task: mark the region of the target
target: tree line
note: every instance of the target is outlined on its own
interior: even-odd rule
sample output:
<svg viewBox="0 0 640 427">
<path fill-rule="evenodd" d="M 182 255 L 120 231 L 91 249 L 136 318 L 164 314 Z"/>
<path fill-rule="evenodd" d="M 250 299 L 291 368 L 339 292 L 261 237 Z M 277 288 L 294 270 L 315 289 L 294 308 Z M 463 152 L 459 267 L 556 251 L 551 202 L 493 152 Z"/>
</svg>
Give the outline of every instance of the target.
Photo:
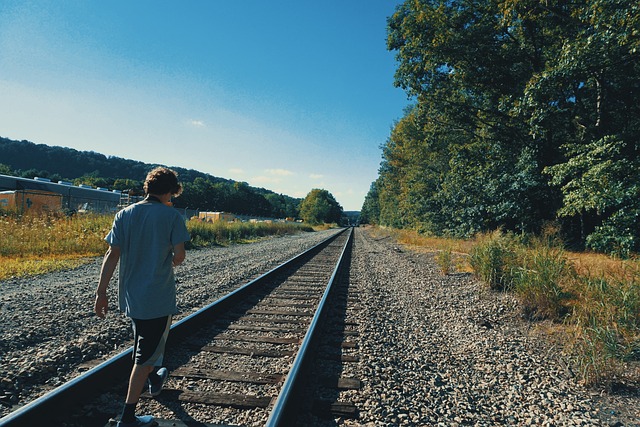
<svg viewBox="0 0 640 427">
<path fill-rule="evenodd" d="M 75 185 L 84 184 L 129 192 L 135 195 L 143 195 L 143 182 L 148 171 L 157 166 L 137 161 L 108 156 L 90 151 L 78 151 L 74 149 L 36 144 L 29 141 L 17 141 L 0 137 L 0 174 L 29 178 L 38 177 L 47 178 L 53 181 L 69 181 Z M 174 200 L 174 205 L 178 208 L 188 208 L 209 211 L 223 211 L 242 214 L 276 218 L 302 218 L 308 223 L 339 222 L 342 214 L 342 208 L 328 191 L 315 189 L 310 192 L 305 199 L 301 199 L 250 186 L 246 183 L 217 177 L 194 170 L 171 166 L 183 184 L 183 194 Z"/>
<path fill-rule="evenodd" d="M 581 0 L 577 2 L 514 0 L 406 0 L 387 21 L 387 48 L 397 54 L 396 86 L 404 89 L 413 103 L 396 122 L 385 145 L 379 175 L 365 199 L 360 217 L 363 221 L 439 235 L 465 237 L 499 228 L 516 232 L 537 232 L 551 220 L 559 225 L 565 240 L 576 248 L 586 248 L 626 256 L 640 249 L 640 3 L 623 0 Z"/>
</svg>

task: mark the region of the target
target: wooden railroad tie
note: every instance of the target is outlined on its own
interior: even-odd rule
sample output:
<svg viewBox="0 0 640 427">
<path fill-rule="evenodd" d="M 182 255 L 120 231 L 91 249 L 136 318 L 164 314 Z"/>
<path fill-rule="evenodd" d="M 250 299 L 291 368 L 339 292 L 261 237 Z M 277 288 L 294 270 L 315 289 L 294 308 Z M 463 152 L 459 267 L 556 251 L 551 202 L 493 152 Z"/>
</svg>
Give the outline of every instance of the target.
<svg viewBox="0 0 640 427">
<path fill-rule="evenodd" d="M 342 377 L 338 378 L 328 377 L 324 377 L 320 379 L 320 383 L 323 387 L 330 388 L 335 388 L 341 390 L 360 390 L 362 386 L 362 383 L 359 379 L 355 378 Z"/>
<path fill-rule="evenodd" d="M 358 418 L 358 408 L 351 402 L 346 402 L 323 400 L 316 400 L 313 405 L 312 411 L 317 415 L 324 418 L 339 417 L 354 419 Z"/>
<path fill-rule="evenodd" d="M 183 421 L 175 419 L 172 420 L 155 418 L 154 419 L 157 424 L 157 427 L 230 427 L 226 424 L 217 424 L 205 423 L 192 420 Z M 114 424 L 109 427 L 112 427 L 116 424 Z"/>
<path fill-rule="evenodd" d="M 266 315 L 271 315 L 294 316 L 307 317 L 311 317 L 315 314 L 308 312 L 299 312 L 283 310 L 273 310 L 255 309 L 251 309 L 246 312 L 247 314 Z"/>
<path fill-rule="evenodd" d="M 171 389 L 165 388 L 161 395 L 154 398 L 160 402 L 164 400 L 178 401 L 185 402 L 243 409 L 268 408 L 274 398 L 270 396 L 249 396 L 242 394 L 234 394 L 211 392 L 206 392 L 192 391 Z M 140 397 L 147 398 L 151 398 L 150 394 L 146 393 Z"/>
<path fill-rule="evenodd" d="M 298 338 L 284 338 L 268 336 L 257 336 L 241 334 L 220 334 L 215 337 L 214 340 L 222 340 L 248 342 L 255 342 L 273 344 L 299 344 L 301 340 Z"/>
<path fill-rule="evenodd" d="M 255 372 L 226 371 L 184 367 L 181 367 L 170 373 L 172 377 L 179 377 L 205 379 L 218 381 L 241 382 L 245 382 L 257 384 L 275 384 L 283 381 L 283 374 L 270 374 Z"/>
<path fill-rule="evenodd" d="M 305 325 L 309 323 L 309 320 L 305 318 L 300 318 L 300 317 L 292 319 L 287 318 L 275 317 L 258 317 L 247 316 L 239 318 L 238 321 L 246 322 L 261 323 L 273 323 L 275 324 L 280 323 L 284 324 Z"/>
<path fill-rule="evenodd" d="M 269 332 L 267 331 L 276 332 L 294 334 L 302 334 L 306 333 L 307 329 L 300 329 L 298 328 L 294 329 L 290 329 L 278 327 L 257 326 L 251 325 L 229 325 L 227 329 L 231 330 L 254 331 L 258 331 Z"/>
<path fill-rule="evenodd" d="M 291 356 L 295 353 L 291 351 L 281 350 L 267 350 L 255 348 L 242 348 L 238 347 L 218 346 L 203 346 L 202 351 L 214 353 L 236 354 L 241 355 L 248 355 L 252 357 L 280 357 Z"/>
</svg>

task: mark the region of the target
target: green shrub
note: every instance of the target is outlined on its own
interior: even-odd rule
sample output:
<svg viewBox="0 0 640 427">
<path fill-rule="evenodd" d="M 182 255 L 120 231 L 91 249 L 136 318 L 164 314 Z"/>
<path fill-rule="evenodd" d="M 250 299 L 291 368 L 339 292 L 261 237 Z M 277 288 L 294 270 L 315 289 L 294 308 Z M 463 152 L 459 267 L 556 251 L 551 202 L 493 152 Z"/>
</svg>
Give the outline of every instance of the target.
<svg viewBox="0 0 640 427">
<path fill-rule="evenodd" d="M 438 266 L 440 267 L 441 271 L 444 275 L 448 275 L 454 268 L 452 252 L 451 248 L 446 248 L 437 252 L 435 259 Z"/>
<path fill-rule="evenodd" d="M 640 236 L 638 232 L 640 225 L 640 209 L 637 208 L 633 209 L 620 210 L 604 221 L 602 225 L 595 228 L 594 232 L 587 236 L 586 242 L 587 248 L 600 252 L 624 259 L 628 259 L 631 255 L 640 251 Z"/>
<path fill-rule="evenodd" d="M 517 259 L 516 252 L 517 240 L 512 234 L 505 234 L 500 231 L 497 231 L 491 234 L 480 236 L 477 243 L 472 247 L 470 255 L 470 262 L 476 276 L 494 290 L 503 290 L 510 289 L 513 284 L 513 272 L 517 265 Z"/>
<path fill-rule="evenodd" d="M 542 239 L 534 239 L 533 245 L 521 249 L 519 259 L 520 265 L 514 272 L 514 289 L 520 302 L 523 313 L 527 318 L 534 320 L 550 319 L 556 321 L 562 319 L 568 312 L 567 302 L 569 295 L 563 291 L 562 284 L 568 280 L 574 274 L 562 248 L 557 247 Z"/>
</svg>

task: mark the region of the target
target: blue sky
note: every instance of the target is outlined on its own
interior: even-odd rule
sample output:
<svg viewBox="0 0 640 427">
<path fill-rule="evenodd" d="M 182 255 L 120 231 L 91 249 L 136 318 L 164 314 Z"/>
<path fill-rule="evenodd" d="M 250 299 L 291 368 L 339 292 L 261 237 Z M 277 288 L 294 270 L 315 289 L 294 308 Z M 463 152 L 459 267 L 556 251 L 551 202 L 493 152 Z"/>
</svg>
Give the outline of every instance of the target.
<svg viewBox="0 0 640 427">
<path fill-rule="evenodd" d="M 193 169 L 296 197 L 303 197 L 315 187 L 329 190 L 346 210 L 359 210 L 381 162 L 381 150 L 395 121 L 401 117 L 408 102 L 403 90 L 393 87 L 394 53 L 386 50 L 386 19 L 401 1 L 367 0 L 283 1 L 275 0 L 177 1 L 1 0 L 0 5 L 0 136 L 50 145 L 62 146 L 147 162 Z"/>
</svg>

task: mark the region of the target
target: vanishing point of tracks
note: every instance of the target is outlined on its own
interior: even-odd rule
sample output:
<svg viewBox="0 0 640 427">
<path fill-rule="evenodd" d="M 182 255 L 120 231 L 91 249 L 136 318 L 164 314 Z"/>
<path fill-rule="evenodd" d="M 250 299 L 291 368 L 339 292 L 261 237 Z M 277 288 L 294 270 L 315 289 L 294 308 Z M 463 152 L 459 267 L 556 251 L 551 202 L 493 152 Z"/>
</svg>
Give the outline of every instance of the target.
<svg viewBox="0 0 640 427">
<path fill-rule="evenodd" d="M 348 299 L 344 276 L 348 271 L 352 229 L 341 232 L 193 314 L 175 323 L 172 327 L 164 364 L 170 369 L 171 377 L 161 395 L 154 399 L 144 393 L 139 406 L 172 415 L 157 419 L 159 426 L 212 426 L 211 421 L 217 419 L 221 410 L 226 411 L 225 419 L 236 418 L 229 425 L 245 425 L 290 426 L 305 413 L 313 412 L 320 416 L 357 416 L 357 409 L 348 402 L 331 401 L 331 397 L 338 394 L 330 388 L 359 388 L 359 380 L 352 378 L 338 378 L 334 372 L 318 372 L 319 358 L 341 362 L 356 361 L 356 356 L 343 355 L 343 349 L 353 348 L 353 327 L 344 321 L 344 312 Z M 89 402 L 115 398 L 123 400 L 131 361 L 131 348 L 0 420 L 0 427 L 51 425 L 75 425 L 97 426 L 114 425 L 113 415 L 94 411 L 87 413 L 84 409 Z M 325 387 L 323 394 L 329 399 L 319 400 L 311 387 Z"/>
</svg>

